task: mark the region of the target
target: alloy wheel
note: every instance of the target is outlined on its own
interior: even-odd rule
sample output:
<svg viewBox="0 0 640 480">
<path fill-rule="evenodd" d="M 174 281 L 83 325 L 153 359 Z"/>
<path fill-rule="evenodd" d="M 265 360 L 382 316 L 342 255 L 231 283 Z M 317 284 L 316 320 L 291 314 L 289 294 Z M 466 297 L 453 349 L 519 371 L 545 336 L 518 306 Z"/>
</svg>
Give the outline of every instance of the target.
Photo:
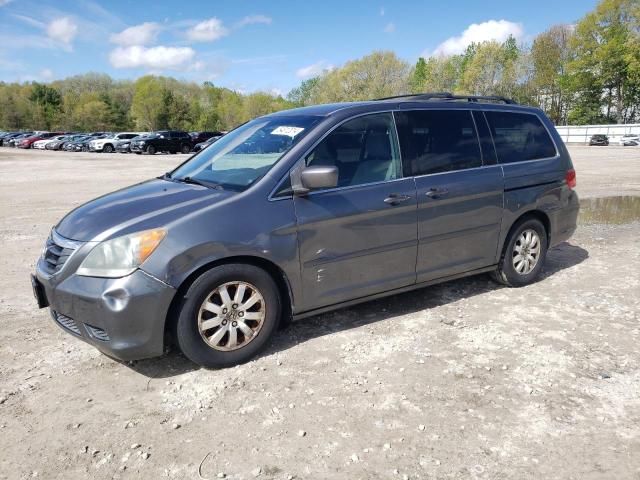
<svg viewBox="0 0 640 480">
<path fill-rule="evenodd" d="M 198 315 L 198 329 L 201 336 L 207 345 L 215 350 L 224 351 L 236 350 L 245 346 L 255 338 L 262 327 L 266 316 L 266 306 L 263 296 L 256 287 L 249 283 L 242 281 L 231 281 L 217 287 L 206 297 L 201 306 Z"/>
<path fill-rule="evenodd" d="M 532 272 L 538 262 L 540 255 L 541 242 L 538 233 L 532 229 L 526 229 L 518 237 L 514 245 L 512 253 L 512 263 L 516 272 L 521 275 L 526 275 Z"/>
</svg>

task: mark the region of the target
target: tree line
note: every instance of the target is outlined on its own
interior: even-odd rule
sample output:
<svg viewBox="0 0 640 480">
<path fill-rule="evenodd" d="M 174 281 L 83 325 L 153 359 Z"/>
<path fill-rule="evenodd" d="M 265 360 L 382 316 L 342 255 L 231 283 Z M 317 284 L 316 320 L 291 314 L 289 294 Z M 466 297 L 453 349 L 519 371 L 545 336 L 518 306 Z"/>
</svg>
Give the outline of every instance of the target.
<svg viewBox="0 0 640 480">
<path fill-rule="evenodd" d="M 490 41 L 470 44 L 462 55 L 420 57 L 414 66 L 401 59 L 392 52 L 378 51 L 304 81 L 284 97 L 262 92 L 244 94 L 206 82 L 199 84 L 162 76 L 146 75 L 134 81 L 113 79 L 105 74 L 89 73 L 47 83 L 0 83 L 0 129 L 38 129 L 80 131 L 103 131 L 176 129 L 189 130 L 228 130 L 254 117 L 293 107 L 322 103 L 364 100 L 408 93 L 449 91 L 458 94 L 499 95 L 542 108 L 556 124 L 640 123 L 640 0 L 602 0 L 595 9 L 587 14 L 574 25 L 554 25 L 528 43 L 519 43 L 511 36 L 504 42 Z"/>
</svg>

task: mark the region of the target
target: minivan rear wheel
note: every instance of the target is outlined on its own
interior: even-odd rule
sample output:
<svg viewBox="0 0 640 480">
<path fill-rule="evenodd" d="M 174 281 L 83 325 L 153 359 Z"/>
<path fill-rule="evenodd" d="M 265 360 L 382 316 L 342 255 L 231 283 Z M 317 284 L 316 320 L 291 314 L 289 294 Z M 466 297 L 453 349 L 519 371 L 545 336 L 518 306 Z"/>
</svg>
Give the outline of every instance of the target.
<svg viewBox="0 0 640 480">
<path fill-rule="evenodd" d="M 532 283 L 540 273 L 547 253 L 548 245 L 546 228 L 537 218 L 524 218 L 516 223 L 512 229 L 506 243 L 501 260 L 493 276 L 496 281 L 505 285 L 513 287 L 523 286 Z"/>
<path fill-rule="evenodd" d="M 281 313 L 281 302 L 278 288 L 269 274 L 256 266 L 245 264 L 229 264 L 216 267 L 204 273 L 193 282 L 185 294 L 178 315 L 176 336 L 178 346 L 189 359 L 202 366 L 213 368 L 240 364 L 252 358 L 266 345 L 278 325 Z"/>
</svg>

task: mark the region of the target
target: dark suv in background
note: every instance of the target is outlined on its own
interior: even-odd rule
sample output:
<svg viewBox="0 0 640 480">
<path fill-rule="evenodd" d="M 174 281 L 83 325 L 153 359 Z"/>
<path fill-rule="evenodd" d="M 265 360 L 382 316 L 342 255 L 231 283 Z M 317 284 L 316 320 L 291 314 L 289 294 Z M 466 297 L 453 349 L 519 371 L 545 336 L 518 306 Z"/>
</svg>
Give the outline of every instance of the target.
<svg viewBox="0 0 640 480">
<path fill-rule="evenodd" d="M 223 133 L 219 131 L 203 131 L 199 132 L 190 132 L 189 134 L 194 145 L 204 142 L 213 137 L 219 137 L 223 135 Z"/>
<path fill-rule="evenodd" d="M 609 144 L 609 139 L 607 135 L 599 134 L 594 134 L 590 139 L 589 145 L 592 146 L 608 146 Z"/>
<path fill-rule="evenodd" d="M 193 146 L 192 140 L 189 134 L 183 131 L 159 131 L 148 134 L 143 138 L 131 140 L 130 151 L 139 154 L 143 153 L 152 154 L 159 152 L 180 153 L 190 153 Z"/>
<path fill-rule="evenodd" d="M 287 110 L 255 119 L 235 129 L 169 173 L 95 199 L 71 211 L 52 229 L 32 280 L 39 307 L 49 307 L 56 324 L 113 357 L 128 360 L 161 355 L 170 336 L 188 358 L 206 367 L 231 365 L 248 360 L 266 345 L 283 317 L 295 320 L 360 302 L 488 271 L 501 284 L 516 287 L 532 284 L 541 272 L 548 249 L 568 239 L 575 230 L 579 206 L 575 172 L 567 149 L 552 124 L 540 109 L 518 105 L 499 97 L 471 97 L 446 94 L 422 94 L 374 101 L 323 105 Z"/>
</svg>

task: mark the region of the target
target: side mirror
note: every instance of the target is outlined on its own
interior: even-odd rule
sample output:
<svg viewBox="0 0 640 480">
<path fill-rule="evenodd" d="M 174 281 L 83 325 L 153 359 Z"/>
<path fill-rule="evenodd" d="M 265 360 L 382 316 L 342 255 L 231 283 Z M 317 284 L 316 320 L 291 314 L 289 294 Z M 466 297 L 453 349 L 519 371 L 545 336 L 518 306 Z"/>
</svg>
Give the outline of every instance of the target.
<svg viewBox="0 0 640 480">
<path fill-rule="evenodd" d="M 335 166 L 313 166 L 303 169 L 300 175 L 300 180 L 303 187 L 308 191 L 316 189 L 329 188 L 336 187 L 338 182 L 338 168 Z"/>
</svg>

